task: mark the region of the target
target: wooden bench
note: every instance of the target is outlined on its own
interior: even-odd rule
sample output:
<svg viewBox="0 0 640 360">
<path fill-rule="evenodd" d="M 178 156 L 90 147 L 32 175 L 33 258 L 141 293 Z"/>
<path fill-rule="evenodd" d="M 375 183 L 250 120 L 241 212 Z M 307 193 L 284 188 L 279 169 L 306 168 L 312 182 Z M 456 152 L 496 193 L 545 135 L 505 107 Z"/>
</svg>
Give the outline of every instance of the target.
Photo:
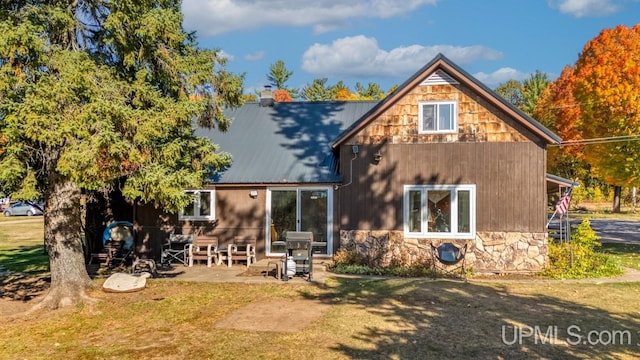
<svg viewBox="0 0 640 360">
<path fill-rule="evenodd" d="M 189 267 L 193 266 L 194 261 L 205 260 L 207 261 L 207 267 L 211 267 L 211 264 L 214 263 L 218 264 L 217 260 L 218 254 L 218 237 L 209 237 L 207 238 L 195 238 L 189 246 L 188 251 L 188 259 Z"/>
<path fill-rule="evenodd" d="M 228 263 L 228 267 L 232 266 L 233 261 L 246 261 L 248 267 L 253 263 L 257 262 L 256 257 L 256 236 L 236 236 L 231 244 L 229 244 L 227 257 Z"/>
</svg>

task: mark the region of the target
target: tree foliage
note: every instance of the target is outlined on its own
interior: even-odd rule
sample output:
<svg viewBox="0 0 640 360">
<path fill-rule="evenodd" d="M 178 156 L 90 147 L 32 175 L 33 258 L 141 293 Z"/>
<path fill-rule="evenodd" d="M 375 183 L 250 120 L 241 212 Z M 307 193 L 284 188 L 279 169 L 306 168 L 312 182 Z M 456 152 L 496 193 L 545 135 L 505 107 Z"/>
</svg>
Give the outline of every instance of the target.
<svg viewBox="0 0 640 360">
<path fill-rule="evenodd" d="M 498 86 L 495 91 L 506 100 L 513 105 L 530 115 L 534 112 L 535 107 L 539 99 L 549 84 L 548 75 L 536 69 L 536 72 L 522 82 L 512 79 Z"/>
<path fill-rule="evenodd" d="M 494 91 L 501 96 L 511 104 L 519 108 L 522 104 L 522 84 L 516 80 L 512 79 L 500 85 Z"/>
<path fill-rule="evenodd" d="M 84 296 L 82 289 L 90 283 L 85 269 L 80 234 L 80 191 L 108 189 L 116 179 L 124 179 L 123 195 L 138 201 L 158 203 L 171 210 L 177 210 L 191 201 L 183 191 L 184 187 L 198 187 L 211 171 L 229 165 L 231 155 L 217 152 L 215 144 L 194 135 L 194 120 L 199 126 L 216 127 L 223 131 L 230 125 L 223 115 L 223 107 L 238 105 L 242 99 L 242 77 L 224 70 L 225 60 L 217 51 L 197 48 L 195 36 L 182 30 L 181 1 L 163 0 L 62 0 L 58 1 L 8 1 L 0 14 L 0 186 L 11 191 L 13 198 L 33 198 L 41 194 L 45 196 L 45 243 L 51 258 L 52 287 L 45 305 L 52 307 L 77 301 Z"/>
<path fill-rule="evenodd" d="M 286 87 L 286 83 L 293 74 L 293 71 L 289 71 L 286 66 L 283 60 L 278 60 L 270 66 L 270 71 L 267 75 L 267 79 L 271 85 L 278 89 L 286 90 L 290 97 L 295 98 L 299 98 L 299 90 L 295 88 Z"/>
<path fill-rule="evenodd" d="M 360 100 L 380 100 L 384 98 L 386 94 L 382 90 L 378 84 L 369 82 L 366 87 L 362 85 L 359 81 L 356 85 L 356 91 L 359 96 Z"/>
<path fill-rule="evenodd" d="M 331 90 L 327 84 L 329 78 L 317 78 L 319 79 L 314 79 L 312 83 L 303 87 L 301 91 L 301 94 L 304 99 L 308 101 L 327 101 L 333 99 L 333 95 Z"/>
<path fill-rule="evenodd" d="M 559 78 L 552 83 L 543 94 L 534 111 L 535 117 L 539 119 L 566 141 L 590 141 L 577 146 L 563 146 L 559 149 L 551 149 L 549 163 L 551 169 L 556 168 L 556 173 L 562 174 L 562 170 L 575 172 L 586 183 L 593 182 L 595 178 L 615 186 L 615 194 L 620 195 L 620 186 L 637 186 L 640 179 L 640 143 L 626 138 L 640 133 L 640 70 L 637 65 L 640 60 L 640 24 L 630 28 L 623 26 L 604 30 L 596 37 L 586 44 L 575 65 L 566 67 Z M 614 196 L 614 211 L 619 211 L 619 196 Z"/>
<path fill-rule="evenodd" d="M 522 86 L 521 102 L 520 109 L 528 114 L 532 114 L 538 101 L 542 94 L 548 86 L 550 82 L 546 73 L 536 70 L 537 71 L 528 78 L 524 80 Z"/>
<path fill-rule="evenodd" d="M 358 82 L 355 86 L 355 91 L 352 91 L 342 80 L 333 85 L 328 85 L 328 78 L 314 79 L 313 83 L 302 88 L 302 97 L 308 101 L 328 101 L 332 100 L 347 101 L 381 100 L 397 89 L 397 86 L 392 87 L 386 94 L 377 83 L 369 83 L 366 87 Z"/>
<path fill-rule="evenodd" d="M 565 141 L 576 141 L 584 140 L 579 126 L 581 112 L 580 107 L 573 95 L 574 67 L 568 66 L 563 69 L 560 76 L 543 91 L 534 108 L 532 115 L 544 125 L 553 131 Z M 583 158 L 584 145 L 553 147 L 548 150 L 548 172 L 571 179 L 580 178 L 585 185 L 593 175 L 589 170 L 589 166 Z"/>
<path fill-rule="evenodd" d="M 273 97 L 276 102 L 290 102 L 294 100 L 287 90 L 283 89 L 276 89 L 273 93 Z"/>
<path fill-rule="evenodd" d="M 621 137 L 640 134 L 640 66 L 640 24 L 630 27 L 622 26 L 604 30 L 584 47 L 575 67 L 574 95 L 581 108 L 581 116 L 577 123 L 585 138 Z M 604 143 L 585 147 L 585 158 L 610 184 L 620 186 L 638 185 L 640 178 L 640 141 L 619 141 L 618 142 Z"/>
</svg>

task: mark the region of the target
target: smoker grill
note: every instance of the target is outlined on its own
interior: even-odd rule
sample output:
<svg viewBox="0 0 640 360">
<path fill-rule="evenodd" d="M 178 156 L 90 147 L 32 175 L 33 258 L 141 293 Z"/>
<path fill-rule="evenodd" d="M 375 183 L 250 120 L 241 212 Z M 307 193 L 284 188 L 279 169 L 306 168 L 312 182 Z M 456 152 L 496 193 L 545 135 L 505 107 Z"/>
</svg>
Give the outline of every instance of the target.
<svg viewBox="0 0 640 360">
<path fill-rule="evenodd" d="M 308 274 L 308 281 L 312 280 L 313 269 L 312 252 L 313 232 L 287 232 L 286 235 L 285 246 L 287 254 L 284 263 L 284 271 L 283 280 L 288 282 L 289 275 L 288 266 L 290 265 L 288 260 L 291 258 L 295 263 L 295 274 Z"/>
</svg>

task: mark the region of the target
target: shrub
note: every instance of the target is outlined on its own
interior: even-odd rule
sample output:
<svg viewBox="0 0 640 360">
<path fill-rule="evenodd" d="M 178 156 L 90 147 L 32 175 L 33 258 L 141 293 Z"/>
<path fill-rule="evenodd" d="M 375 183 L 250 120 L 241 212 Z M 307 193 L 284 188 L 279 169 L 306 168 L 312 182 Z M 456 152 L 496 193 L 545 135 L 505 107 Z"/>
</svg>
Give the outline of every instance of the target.
<svg viewBox="0 0 640 360">
<path fill-rule="evenodd" d="M 391 276 L 406 277 L 422 277 L 432 275 L 431 264 L 429 261 L 417 262 L 411 265 L 406 265 L 404 261 L 395 260 L 387 267 L 381 267 L 376 265 L 377 262 L 369 256 L 364 255 L 353 249 L 346 249 L 342 248 L 337 251 L 334 256 L 334 263 L 330 266 L 329 270 L 337 273 L 363 275 Z"/>
<path fill-rule="evenodd" d="M 569 242 L 549 242 L 549 255 L 550 265 L 542 274 L 555 278 L 570 278 L 574 279 L 581 278 L 606 277 L 615 276 L 621 274 L 622 270 L 618 264 L 609 256 L 596 250 L 601 244 L 597 235 L 591 227 L 588 218 L 584 218 L 582 222 L 573 233 Z"/>
</svg>

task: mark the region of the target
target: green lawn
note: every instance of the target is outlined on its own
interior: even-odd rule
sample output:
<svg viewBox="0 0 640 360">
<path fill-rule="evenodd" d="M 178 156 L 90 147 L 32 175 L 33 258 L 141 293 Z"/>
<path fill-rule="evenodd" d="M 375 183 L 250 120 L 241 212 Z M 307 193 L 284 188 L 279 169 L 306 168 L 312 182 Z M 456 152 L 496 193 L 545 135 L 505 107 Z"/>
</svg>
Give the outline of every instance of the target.
<svg viewBox="0 0 640 360">
<path fill-rule="evenodd" d="M 616 258 L 616 259 L 622 266 L 635 269 L 640 270 L 640 244 L 628 244 L 610 243 L 606 243 L 601 246 L 601 251 L 610 254 Z"/>
<path fill-rule="evenodd" d="M 44 250 L 43 231 L 43 217 L 30 218 L 22 217 L 5 217 L 0 214 L 0 267 L 17 272 L 22 272 L 35 273 L 48 271 L 49 262 L 48 257 Z"/>
</svg>

